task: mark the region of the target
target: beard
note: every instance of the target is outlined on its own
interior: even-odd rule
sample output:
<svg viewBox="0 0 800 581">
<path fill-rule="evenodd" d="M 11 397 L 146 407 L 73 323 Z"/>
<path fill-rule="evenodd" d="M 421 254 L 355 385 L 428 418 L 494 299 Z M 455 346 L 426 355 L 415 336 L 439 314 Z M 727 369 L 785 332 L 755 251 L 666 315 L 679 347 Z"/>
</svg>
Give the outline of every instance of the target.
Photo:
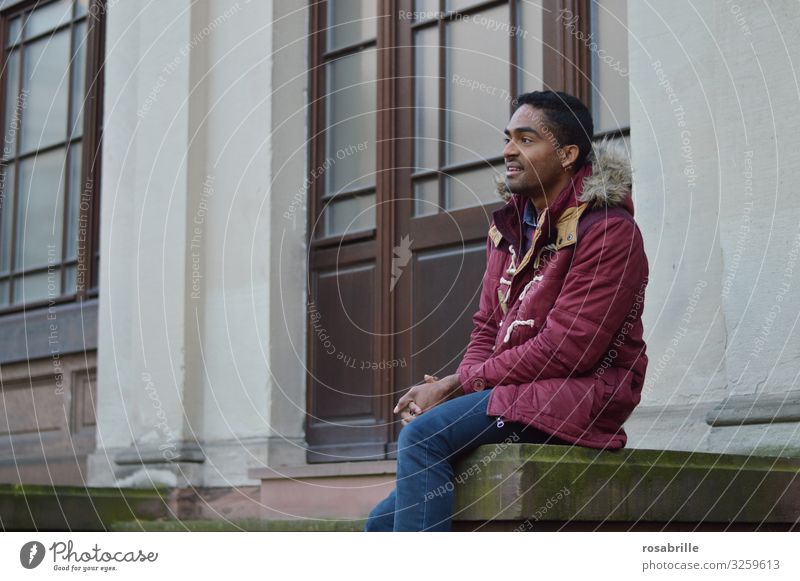
<svg viewBox="0 0 800 581">
<path fill-rule="evenodd" d="M 518 194 L 532 198 L 543 194 L 543 185 L 539 180 L 527 181 L 520 179 L 523 176 L 517 176 L 510 180 L 507 176 L 504 180 L 506 189 L 513 194 Z"/>
</svg>

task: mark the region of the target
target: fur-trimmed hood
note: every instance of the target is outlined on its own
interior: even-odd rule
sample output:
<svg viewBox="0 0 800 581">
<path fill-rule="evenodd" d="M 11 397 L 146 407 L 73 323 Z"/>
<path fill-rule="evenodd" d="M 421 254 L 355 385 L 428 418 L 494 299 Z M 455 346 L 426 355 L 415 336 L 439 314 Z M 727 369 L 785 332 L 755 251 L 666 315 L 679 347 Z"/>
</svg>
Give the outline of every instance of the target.
<svg viewBox="0 0 800 581">
<path fill-rule="evenodd" d="M 582 191 L 578 198 L 579 203 L 588 202 L 592 209 L 597 208 L 625 205 L 626 199 L 630 197 L 632 186 L 632 172 L 628 154 L 620 140 L 604 140 L 593 143 L 593 150 L 590 154 L 589 158 L 592 168 L 591 174 L 584 178 Z M 504 179 L 500 178 L 496 183 L 496 189 L 503 201 L 508 201 L 513 195 L 508 189 Z M 630 210 L 632 212 L 632 204 Z"/>
</svg>

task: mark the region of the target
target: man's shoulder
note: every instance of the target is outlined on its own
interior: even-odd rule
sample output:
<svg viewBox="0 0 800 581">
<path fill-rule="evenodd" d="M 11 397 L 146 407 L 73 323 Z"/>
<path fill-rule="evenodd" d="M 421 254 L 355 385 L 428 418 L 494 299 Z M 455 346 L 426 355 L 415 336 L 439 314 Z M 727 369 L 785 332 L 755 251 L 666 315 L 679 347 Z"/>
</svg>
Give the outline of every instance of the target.
<svg viewBox="0 0 800 581">
<path fill-rule="evenodd" d="M 622 283 L 628 285 L 630 279 L 636 279 L 640 276 L 648 277 L 648 265 L 643 236 L 633 216 L 625 208 L 614 207 L 595 210 L 583 216 L 579 222 L 575 255 L 573 264 L 580 263 L 578 268 L 587 272 L 600 273 L 608 269 L 615 271 L 626 279 Z M 611 275 L 612 279 L 618 275 Z M 639 284 L 629 283 L 635 286 Z"/>
<path fill-rule="evenodd" d="M 629 222 L 638 228 L 632 215 L 625 209 L 621 207 L 616 206 L 612 207 L 605 207 L 592 209 L 583 213 L 579 219 L 577 231 L 578 241 L 594 226 L 600 223 L 606 223 L 607 221 L 621 218 Z"/>
</svg>

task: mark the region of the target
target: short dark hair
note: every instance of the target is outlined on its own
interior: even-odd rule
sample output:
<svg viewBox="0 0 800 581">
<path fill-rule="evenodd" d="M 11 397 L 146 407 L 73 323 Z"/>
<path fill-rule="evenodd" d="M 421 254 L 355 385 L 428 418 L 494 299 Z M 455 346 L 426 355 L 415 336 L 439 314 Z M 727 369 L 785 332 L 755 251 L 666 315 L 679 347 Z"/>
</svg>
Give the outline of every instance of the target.
<svg viewBox="0 0 800 581">
<path fill-rule="evenodd" d="M 591 150 L 594 131 L 592 116 L 587 106 L 575 96 L 559 91 L 534 91 L 519 95 L 513 102 L 515 112 L 521 105 L 528 105 L 543 111 L 560 146 L 575 144 L 579 147 L 579 154 L 576 163 L 576 170 L 584 165 Z"/>
</svg>

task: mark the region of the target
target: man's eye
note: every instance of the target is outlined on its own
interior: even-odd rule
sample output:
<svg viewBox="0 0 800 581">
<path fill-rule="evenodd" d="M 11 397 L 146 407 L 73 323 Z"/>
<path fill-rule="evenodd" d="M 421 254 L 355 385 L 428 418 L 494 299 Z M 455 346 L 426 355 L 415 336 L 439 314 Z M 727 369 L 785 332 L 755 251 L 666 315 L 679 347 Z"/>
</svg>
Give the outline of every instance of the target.
<svg viewBox="0 0 800 581">
<path fill-rule="evenodd" d="M 529 143 L 533 141 L 525 136 L 523 139 L 522 137 L 522 142 L 525 143 Z"/>
<path fill-rule="evenodd" d="M 509 143 L 510 139 L 507 137 L 503 139 L 503 141 L 505 144 Z"/>
</svg>

